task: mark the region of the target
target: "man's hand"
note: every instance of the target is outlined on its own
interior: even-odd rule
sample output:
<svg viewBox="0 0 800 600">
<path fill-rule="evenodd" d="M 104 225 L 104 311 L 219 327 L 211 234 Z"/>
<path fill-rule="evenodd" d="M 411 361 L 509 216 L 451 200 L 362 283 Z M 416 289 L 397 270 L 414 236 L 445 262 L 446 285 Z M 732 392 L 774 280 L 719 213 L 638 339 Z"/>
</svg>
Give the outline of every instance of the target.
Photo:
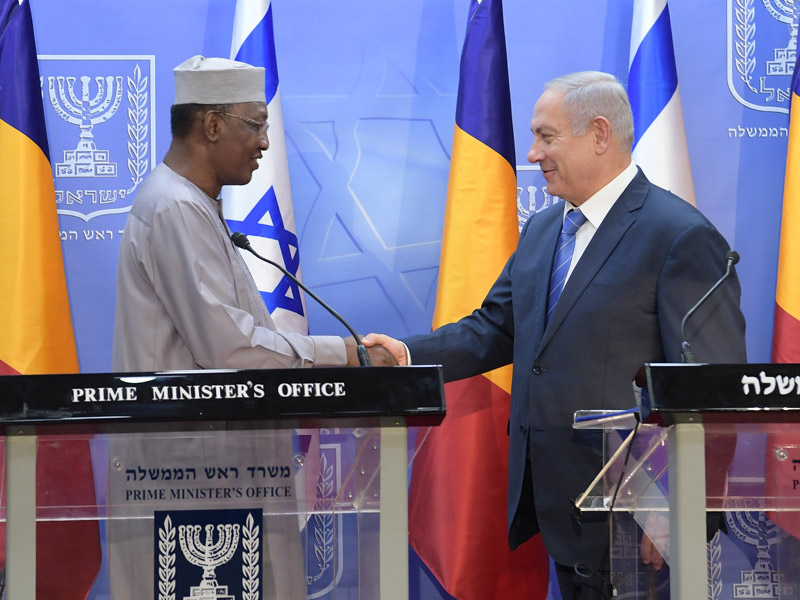
<svg viewBox="0 0 800 600">
<path fill-rule="evenodd" d="M 641 541 L 640 548 L 640 555 L 643 564 L 652 566 L 656 570 L 660 570 L 664 564 L 664 558 L 657 546 L 666 547 L 669 542 L 669 527 L 668 522 L 662 515 L 650 514 L 647 519 Z M 650 536 L 654 536 L 652 540 Z"/>
<path fill-rule="evenodd" d="M 645 533 L 642 537 L 640 548 L 640 552 L 642 563 L 646 565 L 651 565 L 655 570 L 659 570 L 663 567 L 664 561 L 663 557 L 648 536 Z"/>
<path fill-rule="evenodd" d="M 374 348 L 385 348 L 394 358 L 399 365 L 408 366 L 408 359 L 406 346 L 400 341 L 383 334 L 370 333 L 362 338 L 362 343 L 370 350 L 370 356 Z"/>
<path fill-rule="evenodd" d="M 396 366 L 398 362 L 387 349 L 380 345 L 374 345 L 367 348 L 369 356 L 372 366 Z M 354 338 L 351 336 L 344 339 L 347 352 L 347 366 L 360 366 L 357 351 L 357 344 Z"/>
</svg>

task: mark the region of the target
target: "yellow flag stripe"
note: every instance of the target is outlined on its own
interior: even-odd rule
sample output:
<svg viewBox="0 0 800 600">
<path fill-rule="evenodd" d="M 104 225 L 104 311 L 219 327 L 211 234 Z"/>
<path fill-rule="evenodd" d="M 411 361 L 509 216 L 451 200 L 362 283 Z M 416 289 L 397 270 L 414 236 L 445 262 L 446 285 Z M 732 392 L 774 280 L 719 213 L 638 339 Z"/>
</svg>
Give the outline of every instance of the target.
<svg viewBox="0 0 800 600">
<path fill-rule="evenodd" d="M 78 368 L 58 227 L 52 174 L 49 162 L 39 147 L 23 134 L 0 120 L 0 162 L 8 176 L 0 180 L 0 293 L 0 358 L 22 374 L 76 372 Z"/>
<path fill-rule="evenodd" d="M 800 117 L 800 97 L 793 93 L 791 103 L 791 114 L 786 166 L 779 255 L 776 300 L 783 309 L 795 318 L 800 319 L 800 249 Z"/>
<path fill-rule="evenodd" d="M 457 127 L 454 133 L 453 150 L 450 170 L 436 307 L 433 322 L 434 328 L 457 320 L 477 309 L 516 247 L 518 239 L 518 223 L 516 209 L 516 175 L 513 167 L 503 156 Z M 510 392 L 511 366 L 490 373 L 486 376 L 504 390 Z"/>
</svg>

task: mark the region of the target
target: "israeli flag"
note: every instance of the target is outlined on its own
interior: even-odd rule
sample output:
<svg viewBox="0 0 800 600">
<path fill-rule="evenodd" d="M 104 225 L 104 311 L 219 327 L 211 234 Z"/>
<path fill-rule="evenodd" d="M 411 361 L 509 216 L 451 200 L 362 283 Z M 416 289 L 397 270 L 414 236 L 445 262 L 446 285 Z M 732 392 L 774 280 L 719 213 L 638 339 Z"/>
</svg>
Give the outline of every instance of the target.
<svg viewBox="0 0 800 600">
<path fill-rule="evenodd" d="M 271 0 L 238 0 L 236 5 L 230 58 L 265 68 L 269 131 L 269 148 L 263 155 L 250 183 L 245 186 L 229 186 L 223 191 L 225 217 L 232 231 L 240 231 L 248 236 L 254 249 L 260 254 L 284 265 L 289 272 L 300 278 L 298 243 L 292 201 L 275 53 Z M 268 309 L 280 330 L 307 333 L 308 327 L 303 295 L 297 285 L 273 267 L 243 251 L 245 258 Z"/>
<path fill-rule="evenodd" d="M 691 204 L 696 205 L 685 133 L 667 0 L 634 0 L 628 83 L 628 90 L 634 117 L 634 136 L 633 159 L 652 182 L 671 191 Z"/>
</svg>

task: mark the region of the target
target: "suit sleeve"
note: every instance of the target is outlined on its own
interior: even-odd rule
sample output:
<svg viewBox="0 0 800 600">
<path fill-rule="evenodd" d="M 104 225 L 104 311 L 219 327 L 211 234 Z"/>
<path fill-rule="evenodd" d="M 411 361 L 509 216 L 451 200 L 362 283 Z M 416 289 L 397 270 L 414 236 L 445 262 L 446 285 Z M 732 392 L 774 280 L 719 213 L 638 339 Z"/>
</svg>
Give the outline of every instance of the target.
<svg viewBox="0 0 800 600">
<path fill-rule="evenodd" d="M 703 296 L 725 272 L 725 253 L 730 249 L 724 237 L 708 222 L 691 226 L 675 239 L 659 274 L 658 299 L 659 323 L 666 360 L 670 362 L 681 362 L 681 322 L 684 316 Z M 745 321 L 739 305 L 741 293 L 739 281 L 734 270 L 727 279 L 687 321 L 685 331 L 696 360 L 702 363 L 746 363 L 745 336 Z"/>
<path fill-rule="evenodd" d="M 514 325 L 512 294 L 512 275 L 516 252 L 508 260 L 503 270 L 489 291 L 480 308 L 456 322 L 440 327 L 430 334 L 412 336 L 403 340 L 408 347 L 414 364 L 442 364 L 446 381 L 462 379 L 483 373 L 512 363 L 514 341 L 513 337 Z"/>
</svg>

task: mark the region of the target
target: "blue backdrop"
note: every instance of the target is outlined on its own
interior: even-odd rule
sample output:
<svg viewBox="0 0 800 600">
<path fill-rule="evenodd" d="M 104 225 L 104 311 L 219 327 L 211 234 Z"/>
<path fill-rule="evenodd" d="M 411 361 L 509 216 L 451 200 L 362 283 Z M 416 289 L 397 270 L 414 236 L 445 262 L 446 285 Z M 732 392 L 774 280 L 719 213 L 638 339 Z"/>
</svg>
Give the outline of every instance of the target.
<svg viewBox="0 0 800 600">
<path fill-rule="evenodd" d="M 434 305 L 459 59 L 467 10 L 467 0 L 420 0 L 332 3 L 321 0 L 275 1 L 273 10 L 289 159 L 304 279 L 364 332 L 375 329 L 398 335 L 428 330 Z M 225 56 L 229 53 L 234 0 L 148 0 L 110 5 L 99 0 L 32 0 L 43 79 L 44 98 L 54 164 L 65 164 L 63 152 L 77 147 L 79 128 L 59 116 L 48 92 L 51 77 L 58 105 L 58 77 L 74 77 L 73 90 L 80 96 L 85 75 L 88 94 L 96 95 L 95 77 L 113 77 L 123 93 L 118 109 L 93 127 L 94 141 L 115 167 L 115 176 L 56 177 L 68 281 L 82 371 L 109 370 L 116 254 L 126 214 L 142 176 L 163 157 L 169 142 L 168 110 L 173 97 L 172 67 L 194 53 Z M 786 136 L 788 75 L 775 75 L 769 63 L 790 42 L 790 26 L 750 0 L 728 0 L 727 8 L 714 1 L 670 3 L 677 64 L 698 205 L 742 255 L 740 266 L 751 361 L 769 359 Z M 505 9 L 521 206 L 540 208 L 548 201 L 535 171 L 525 170 L 532 107 L 546 80 L 573 70 L 601 69 L 626 79 L 631 11 L 628 1 L 506 2 Z M 345 332 L 316 306 L 309 306 L 310 328 L 317 333 Z M 748 64 L 737 63 L 737 46 L 747 43 Z M 749 26 L 757 35 L 742 36 Z"/>
<path fill-rule="evenodd" d="M 375 330 L 399 336 L 429 330 L 433 313 L 456 96 L 459 58 L 468 7 L 468 0 L 400 0 L 333 2 L 329 0 L 273 0 L 274 21 L 288 153 L 304 280 L 363 332 Z M 193 54 L 228 56 L 235 0 L 142 0 L 110 3 L 102 0 L 31 0 L 39 54 L 68 283 L 82 371 L 104 371 L 110 368 L 116 258 L 127 211 L 143 176 L 162 158 L 169 144 L 169 109 L 173 96 L 172 68 Z M 794 38 L 790 9 L 779 3 L 744 0 L 674 0 L 670 3 L 676 60 L 698 206 L 739 252 L 749 358 L 756 363 L 769 361 L 788 118 L 788 93 Z M 518 203 L 522 212 L 540 209 L 549 202 L 540 177 L 523 162 L 531 141 L 529 123 L 534 103 L 545 81 L 568 72 L 589 69 L 609 71 L 626 81 L 632 11 L 629 0 L 505 1 L 505 15 L 519 180 Z M 98 99 L 92 136 L 101 154 L 94 157 L 93 172 L 77 177 L 68 153 L 78 145 L 80 129 L 68 120 L 70 85 L 76 95 L 97 95 L 96 77 L 102 77 L 111 101 L 107 107 Z M 313 333 L 346 333 L 333 319 L 309 302 L 309 323 Z"/>
</svg>

